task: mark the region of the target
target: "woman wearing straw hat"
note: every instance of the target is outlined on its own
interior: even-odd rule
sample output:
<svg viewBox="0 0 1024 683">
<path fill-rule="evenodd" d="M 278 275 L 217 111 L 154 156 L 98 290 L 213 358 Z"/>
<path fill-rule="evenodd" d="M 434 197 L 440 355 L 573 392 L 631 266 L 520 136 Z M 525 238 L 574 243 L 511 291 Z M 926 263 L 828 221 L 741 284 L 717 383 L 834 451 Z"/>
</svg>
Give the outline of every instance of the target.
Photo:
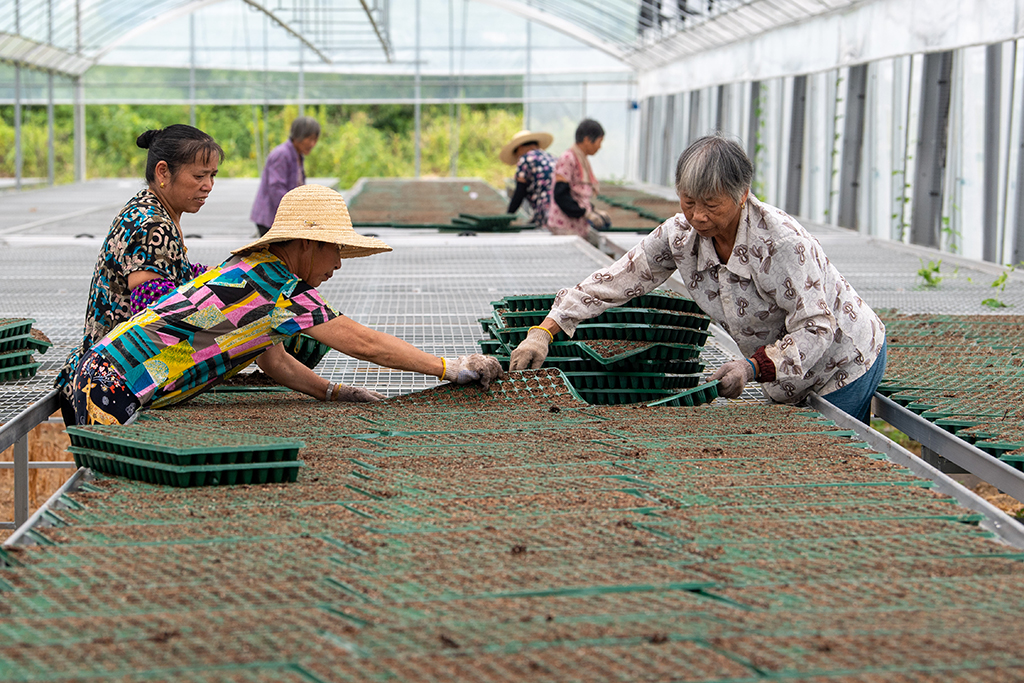
<svg viewBox="0 0 1024 683">
<path fill-rule="evenodd" d="M 532 210 L 531 223 L 538 227 L 545 226 L 548 209 L 553 199 L 554 175 L 555 158 L 544 150 L 553 142 L 553 136 L 548 133 L 521 130 L 502 148 L 499 157 L 503 163 L 516 166 L 516 188 L 506 213 L 516 213 L 524 199 Z"/>
<path fill-rule="evenodd" d="M 395 337 L 369 329 L 340 314 L 322 299 L 316 288 L 341 267 L 341 259 L 367 256 L 391 250 L 383 241 L 355 233 L 341 194 L 320 185 L 304 185 L 284 195 L 270 232 L 258 240 L 233 252 L 235 256 L 186 284 L 110 332 L 83 357 L 74 380 L 74 408 L 77 424 L 127 424 L 142 407 L 163 407 L 189 399 L 233 375 L 255 359 L 262 370 L 283 385 L 325 401 L 375 401 L 383 397 L 377 393 L 326 381 L 287 354 L 281 343 L 300 331 L 350 356 L 396 369 L 434 375 L 463 385 L 477 380 L 485 387 L 503 374 L 497 360 L 477 354 L 451 359 L 437 358 Z"/>
</svg>

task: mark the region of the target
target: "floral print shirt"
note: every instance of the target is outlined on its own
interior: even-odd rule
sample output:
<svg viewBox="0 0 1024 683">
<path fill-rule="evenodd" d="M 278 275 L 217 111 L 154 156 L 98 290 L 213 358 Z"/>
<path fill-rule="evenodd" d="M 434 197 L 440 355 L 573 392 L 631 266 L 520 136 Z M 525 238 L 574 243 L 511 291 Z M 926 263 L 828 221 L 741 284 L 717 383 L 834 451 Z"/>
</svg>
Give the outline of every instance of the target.
<svg viewBox="0 0 1024 683">
<path fill-rule="evenodd" d="M 549 207 L 553 201 L 555 166 L 555 158 L 545 150 L 533 149 L 522 155 L 517 163 L 516 176 L 516 181 L 527 184 L 526 200 L 532 208 L 533 213 L 532 222 L 539 227 L 546 224 Z"/>
<path fill-rule="evenodd" d="M 654 230 L 642 242 L 609 267 L 598 271 L 574 288 L 559 291 L 550 315 L 570 337 L 578 323 L 661 285 L 678 269 L 692 299 L 733 337 L 745 357 L 763 353 L 774 365 L 775 377 L 762 384 L 767 396 L 780 403 L 797 403 L 812 391 L 824 395 L 843 387 L 863 375 L 870 368 L 885 342 L 885 325 L 828 260 L 817 241 L 797 221 L 779 209 L 766 205 L 751 196 L 743 207 L 732 254 L 726 264 L 720 261 L 711 238 L 700 237 L 681 212 Z"/>
<path fill-rule="evenodd" d="M 90 286 L 82 343 L 70 353 L 54 384 L 70 401 L 70 387 L 81 356 L 119 323 L 131 317 L 131 293 L 126 282 L 130 273 L 138 271 L 152 272 L 178 285 L 182 284 L 192 278 L 192 265 L 188 260 L 180 232 L 168 213 L 149 189 L 145 188 L 132 197 L 113 221 L 99 254 Z"/>
</svg>

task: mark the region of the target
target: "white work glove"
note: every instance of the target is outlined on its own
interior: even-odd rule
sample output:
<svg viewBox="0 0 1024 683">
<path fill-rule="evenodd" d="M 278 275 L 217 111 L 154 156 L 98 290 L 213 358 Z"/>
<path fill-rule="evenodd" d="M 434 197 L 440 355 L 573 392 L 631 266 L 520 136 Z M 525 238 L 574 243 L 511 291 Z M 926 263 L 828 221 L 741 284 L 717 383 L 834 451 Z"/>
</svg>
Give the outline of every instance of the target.
<svg viewBox="0 0 1024 683">
<path fill-rule="evenodd" d="M 610 217 L 606 212 L 591 208 L 586 212 L 585 216 L 588 221 L 592 225 L 597 229 L 604 229 L 610 226 L 611 222 Z"/>
<path fill-rule="evenodd" d="M 442 379 L 462 385 L 478 381 L 486 391 L 489 387 L 490 383 L 496 379 L 504 379 L 504 371 L 496 358 L 479 354 L 463 355 L 457 359 L 445 359 L 445 371 Z"/>
<path fill-rule="evenodd" d="M 338 383 L 332 383 L 328 386 L 325 400 L 331 402 L 374 402 L 382 400 L 386 398 L 384 395 L 374 391 L 342 384 Z"/>
<path fill-rule="evenodd" d="M 729 361 L 721 366 L 709 377 L 709 381 L 719 380 L 718 395 L 727 398 L 736 398 L 740 396 L 746 383 L 754 380 L 755 376 L 753 365 L 745 359 Z"/>
<path fill-rule="evenodd" d="M 509 370 L 537 369 L 542 366 L 549 352 L 549 345 L 552 340 L 552 335 L 544 329 L 539 327 L 534 327 L 529 330 L 526 338 L 511 352 Z"/>
</svg>

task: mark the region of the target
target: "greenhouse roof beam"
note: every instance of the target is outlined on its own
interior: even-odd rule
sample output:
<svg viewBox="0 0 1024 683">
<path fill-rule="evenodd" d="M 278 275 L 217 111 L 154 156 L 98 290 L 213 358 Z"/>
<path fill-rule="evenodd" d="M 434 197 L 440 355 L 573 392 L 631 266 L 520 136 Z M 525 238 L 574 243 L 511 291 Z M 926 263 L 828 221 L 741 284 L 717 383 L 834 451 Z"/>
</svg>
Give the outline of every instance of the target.
<svg viewBox="0 0 1024 683">
<path fill-rule="evenodd" d="M 224 2 L 226 0 L 195 0 L 171 11 L 165 12 L 150 20 L 121 35 L 116 39 L 106 44 L 103 49 L 93 56 L 92 63 L 96 63 L 104 56 L 114 49 L 166 22 L 192 13 L 204 7 Z M 332 60 L 300 31 L 295 28 L 257 0 L 240 0 L 245 4 L 261 12 L 287 32 L 296 38 L 312 51 L 326 64 L 331 64 Z"/>
<path fill-rule="evenodd" d="M 632 53 L 627 61 L 636 68 L 643 70 L 657 67 L 678 59 L 706 50 L 742 40 L 767 31 L 831 12 L 848 8 L 861 0 L 744 0 L 740 3 L 729 5 L 719 12 L 703 16 L 692 17 L 683 28 L 663 35 Z"/>
<path fill-rule="evenodd" d="M 80 75 L 93 65 L 92 60 L 43 43 L 13 34 L 0 32 L 0 62 L 5 62 L 73 77 Z"/>
<path fill-rule="evenodd" d="M 625 63 L 630 53 L 621 46 L 608 41 L 572 22 L 516 0 L 475 0 L 479 2 L 496 7 L 517 15 L 535 23 L 546 26 L 603 52 Z"/>
<path fill-rule="evenodd" d="M 375 18 L 371 9 L 365 0 L 359 0 L 361 5 L 364 10 L 373 30 L 381 44 L 386 59 L 389 63 L 393 60 L 389 43 L 385 35 L 381 30 Z"/>
</svg>

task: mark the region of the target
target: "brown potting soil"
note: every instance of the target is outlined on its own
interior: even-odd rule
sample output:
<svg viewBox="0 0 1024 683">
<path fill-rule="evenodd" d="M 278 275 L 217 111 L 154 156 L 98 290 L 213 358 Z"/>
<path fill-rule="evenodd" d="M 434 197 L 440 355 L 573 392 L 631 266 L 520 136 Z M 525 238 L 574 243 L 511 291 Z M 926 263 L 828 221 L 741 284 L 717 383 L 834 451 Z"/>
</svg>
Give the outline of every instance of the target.
<svg viewBox="0 0 1024 683">
<path fill-rule="evenodd" d="M 48 343 L 52 343 L 50 339 L 41 331 L 33 327 L 30 331 L 31 336 L 35 339 Z"/>
<path fill-rule="evenodd" d="M 814 680 L 931 680 L 1004 680 L 983 673 L 1024 671 L 1015 625 L 1024 602 L 1022 557 L 975 526 L 979 518 L 802 408 L 738 404 L 692 408 L 600 407 L 532 392 L 559 390 L 552 373 L 524 373 L 490 390 L 446 386 L 374 404 L 326 404 L 289 393 L 235 391 L 199 397 L 187 405 L 146 415 L 181 430 L 220 428 L 260 435 L 298 437 L 307 444 L 298 456 L 307 464 L 293 484 L 175 489 L 104 476 L 75 495 L 34 538 L 47 544 L 3 551 L 0 674 L 2 680 L 347 681 L 755 681 L 769 675 Z"/>
<path fill-rule="evenodd" d="M 461 213 L 476 215 L 497 215 L 506 213 L 508 200 L 487 184 L 479 180 L 457 179 L 432 182 L 392 179 L 369 179 L 364 183 L 363 189 L 347 204 L 353 223 L 385 223 L 395 225 L 418 224 L 448 224 Z"/>
</svg>

